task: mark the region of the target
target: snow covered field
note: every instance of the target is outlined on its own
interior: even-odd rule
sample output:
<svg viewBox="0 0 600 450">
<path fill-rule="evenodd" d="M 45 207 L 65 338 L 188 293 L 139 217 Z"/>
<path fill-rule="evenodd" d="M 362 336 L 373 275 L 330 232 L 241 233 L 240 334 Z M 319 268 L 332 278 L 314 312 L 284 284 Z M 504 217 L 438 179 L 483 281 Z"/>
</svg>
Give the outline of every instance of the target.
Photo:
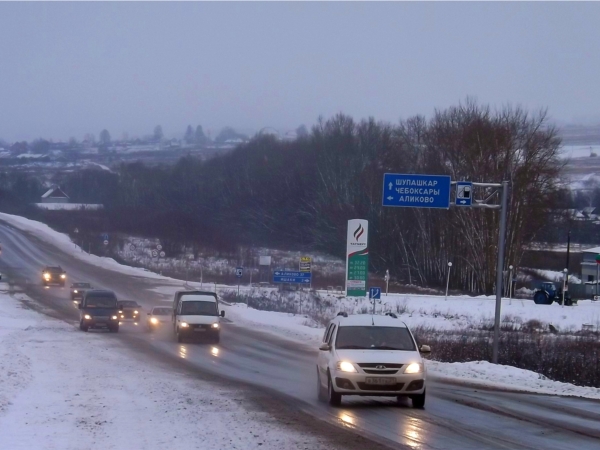
<svg viewBox="0 0 600 450">
<path fill-rule="evenodd" d="M 443 330 L 458 330 L 488 326 L 492 323 L 494 314 L 494 297 L 449 296 L 447 301 L 441 296 L 405 294 L 383 295 L 381 303 L 377 305 L 377 312 L 392 311 L 398 313 L 401 319 L 414 328 L 421 326 Z M 499 387 L 539 392 L 600 398 L 600 389 L 580 387 L 548 380 L 541 375 L 528 371 L 505 366 L 494 366 L 484 362 L 456 363 L 446 363 L 430 362 L 431 375 Z M 548 306 L 535 305 L 531 300 L 502 299 L 502 321 L 517 325 L 526 323 L 531 320 L 537 320 L 545 324 L 552 324 L 561 331 L 579 332 L 583 325 L 590 325 L 596 331 L 600 330 L 600 302 L 580 301 L 577 306 L 565 307 L 555 304 Z M 321 326 L 305 312 L 310 303 L 303 305 L 305 314 L 296 314 L 259 311 L 238 303 L 226 308 L 228 316 L 238 323 L 259 328 L 286 338 L 302 342 L 315 349 L 323 331 Z M 165 281 L 165 286 L 158 289 L 167 299 L 182 282 L 143 270 L 120 265 L 112 259 L 88 255 L 75 246 L 67 236 L 56 232 L 43 224 L 19 217 L 0 214 L 0 218 L 53 244 L 76 257 L 106 268 L 135 276 L 151 277 Z M 329 304 L 331 316 L 341 310 L 349 313 L 371 311 L 368 299 L 351 299 L 322 291 L 320 295 L 324 303 Z M 273 289 L 265 289 L 263 295 L 278 295 Z M 218 290 L 221 295 L 225 290 L 235 288 L 219 285 Z M 289 293 L 285 295 L 302 297 L 303 293 Z M 190 283 L 193 287 L 199 283 Z"/>
<path fill-rule="evenodd" d="M 284 427 L 266 413 L 244 408 L 244 393 L 190 377 L 165 364 L 159 365 L 143 360 L 111 334 L 81 332 L 73 326 L 23 308 L 22 304 L 5 293 L 8 286 L 0 283 L 0 425 L 1 447 L 9 450 L 54 449 L 165 449 L 170 448 L 211 449 L 236 448 L 241 449 L 332 448 L 315 437 Z"/>
</svg>

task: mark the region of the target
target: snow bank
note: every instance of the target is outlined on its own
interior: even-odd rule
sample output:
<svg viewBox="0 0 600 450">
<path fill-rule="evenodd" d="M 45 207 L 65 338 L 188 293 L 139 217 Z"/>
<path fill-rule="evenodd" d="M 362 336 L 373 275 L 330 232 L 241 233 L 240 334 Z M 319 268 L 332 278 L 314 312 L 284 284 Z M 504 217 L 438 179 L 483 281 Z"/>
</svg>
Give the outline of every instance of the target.
<svg viewBox="0 0 600 450">
<path fill-rule="evenodd" d="M 153 361 L 141 361 L 135 353 L 111 334 L 83 333 L 72 326 L 22 308 L 16 300 L 5 294 L 0 294 L 0 426 L 3 448 L 14 450 L 23 449 L 136 449 L 199 448 L 207 450 L 228 448 L 251 449 L 271 449 L 298 448 L 325 449 L 330 447 L 314 437 L 283 427 L 266 413 L 244 408 L 244 393 L 188 377 Z"/>
</svg>

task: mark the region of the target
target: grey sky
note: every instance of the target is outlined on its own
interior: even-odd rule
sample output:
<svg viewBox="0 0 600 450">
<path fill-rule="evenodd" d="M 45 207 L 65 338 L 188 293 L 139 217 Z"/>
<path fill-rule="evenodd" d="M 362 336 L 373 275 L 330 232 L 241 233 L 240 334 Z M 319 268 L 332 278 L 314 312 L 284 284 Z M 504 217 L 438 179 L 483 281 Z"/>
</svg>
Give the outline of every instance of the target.
<svg viewBox="0 0 600 450">
<path fill-rule="evenodd" d="M 491 105 L 520 104 L 531 109 L 546 106 L 555 120 L 565 121 L 600 120 L 600 3 L 12 3 L 0 3 L 0 137 L 8 140 L 41 138 L 66 139 L 107 128 L 113 136 L 150 134 L 155 124 L 161 124 L 166 135 L 182 134 L 187 124 L 200 124 L 214 132 L 226 125 L 252 131 L 268 125 L 284 131 L 342 111 L 357 118 L 371 117 L 392 121 L 456 104 L 469 95 Z"/>
</svg>

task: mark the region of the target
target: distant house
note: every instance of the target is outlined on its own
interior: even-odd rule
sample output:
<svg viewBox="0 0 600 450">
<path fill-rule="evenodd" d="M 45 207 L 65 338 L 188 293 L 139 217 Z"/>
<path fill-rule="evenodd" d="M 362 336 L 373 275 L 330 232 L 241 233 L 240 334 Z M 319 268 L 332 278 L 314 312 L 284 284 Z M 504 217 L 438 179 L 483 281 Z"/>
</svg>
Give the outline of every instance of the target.
<svg viewBox="0 0 600 450">
<path fill-rule="evenodd" d="M 69 203 L 70 199 L 68 195 L 61 190 L 59 186 L 55 186 L 48 190 L 46 193 L 42 195 L 41 199 L 41 203 Z"/>
<path fill-rule="evenodd" d="M 596 247 L 583 250 L 582 251 L 583 260 L 582 258 L 581 269 L 582 279 L 583 283 L 590 282 L 595 284 L 598 280 L 597 276 L 600 269 L 600 265 L 596 262 L 596 258 L 600 253 L 600 247 Z"/>
</svg>

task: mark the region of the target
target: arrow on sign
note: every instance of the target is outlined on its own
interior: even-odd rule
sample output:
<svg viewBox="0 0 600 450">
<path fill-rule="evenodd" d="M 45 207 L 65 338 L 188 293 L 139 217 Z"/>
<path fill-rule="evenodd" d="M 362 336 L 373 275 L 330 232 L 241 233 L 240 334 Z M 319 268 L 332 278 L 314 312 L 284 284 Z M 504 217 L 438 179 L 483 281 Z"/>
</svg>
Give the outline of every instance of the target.
<svg viewBox="0 0 600 450">
<path fill-rule="evenodd" d="M 389 186 L 389 190 L 391 190 L 393 186 L 392 182 L 391 182 L 387 185 Z"/>
<path fill-rule="evenodd" d="M 388 196 L 387 199 L 391 201 L 392 199 L 393 201 L 393 196 Z"/>
<path fill-rule="evenodd" d="M 466 203 L 466 200 L 460 200 L 459 203 L 464 204 Z"/>
</svg>

